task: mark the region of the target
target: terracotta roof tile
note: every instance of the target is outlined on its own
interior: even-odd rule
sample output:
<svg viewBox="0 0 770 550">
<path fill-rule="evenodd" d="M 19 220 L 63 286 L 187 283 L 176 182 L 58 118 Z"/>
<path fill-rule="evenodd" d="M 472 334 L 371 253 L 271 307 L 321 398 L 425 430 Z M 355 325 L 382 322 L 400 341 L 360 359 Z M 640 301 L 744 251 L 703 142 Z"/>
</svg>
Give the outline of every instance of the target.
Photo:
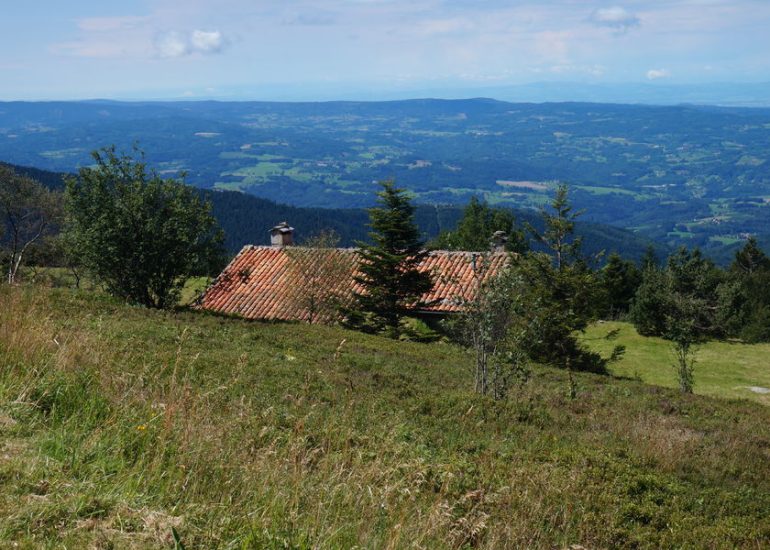
<svg viewBox="0 0 770 550">
<path fill-rule="evenodd" d="M 309 314 L 305 307 L 298 304 L 297 295 L 308 282 L 295 266 L 297 259 L 281 247 L 256 246 L 248 245 L 236 256 L 205 292 L 196 307 L 221 313 L 237 315 L 251 319 L 284 320 L 296 320 L 307 319 Z M 482 255 L 477 253 L 448 251 L 431 251 L 418 268 L 422 271 L 432 272 L 434 278 L 434 286 L 431 291 L 422 296 L 421 301 L 430 305 L 420 311 L 428 313 L 451 313 L 460 311 L 464 300 L 472 299 L 476 288 L 476 272 L 480 268 L 481 256 L 485 256 L 489 263 L 484 278 L 496 275 L 508 262 L 508 255 L 504 253 Z M 350 266 L 349 275 L 327 284 L 329 291 L 335 293 L 343 300 L 350 300 L 354 291 L 363 290 L 353 279 L 357 258 L 354 249 L 292 249 L 306 251 L 312 255 L 310 262 L 316 261 L 320 271 L 324 259 Z M 333 254 L 330 259 L 323 254 Z"/>
</svg>

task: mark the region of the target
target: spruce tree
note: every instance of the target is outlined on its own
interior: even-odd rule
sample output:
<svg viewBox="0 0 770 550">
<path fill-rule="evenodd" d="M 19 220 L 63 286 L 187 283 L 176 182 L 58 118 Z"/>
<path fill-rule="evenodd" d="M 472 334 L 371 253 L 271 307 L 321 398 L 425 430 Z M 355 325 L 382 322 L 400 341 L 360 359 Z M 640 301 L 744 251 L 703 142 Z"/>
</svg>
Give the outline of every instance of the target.
<svg viewBox="0 0 770 550">
<path fill-rule="evenodd" d="M 428 245 L 434 248 L 483 252 L 490 249 L 492 235 L 498 231 L 505 232 L 507 239 L 505 249 L 510 252 L 523 253 L 528 250 L 528 245 L 523 231 L 516 228 L 515 219 L 511 211 L 500 208 L 493 208 L 473 196 L 463 211 L 463 215 L 454 231 L 442 231 L 436 239 Z"/>
<path fill-rule="evenodd" d="M 606 264 L 599 274 L 600 285 L 604 292 L 606 301 L 603 313 L 606 318 L 616 318 L 627 313 L 635 294 L 641 283 L 642 273 L 632 261 L 622 259 L 618 253 L 611 253 Z"/>
<path fill-rule="evenodd" d="M 747 342 L 770 341 L 770 259 L 759 247 L 756 239 L 752 237 L 741 250 L 737 251 L 735 259 L 728 272 L 729 282 L 721 288 L 720 313 L 730 335 L 737 336 Z"/>
<path fill-rule="evenodd" d="M 357 309 L 348 315 L 352 324 L 376 332 L 385 330 L 392 336 L 397 336 L 400 320 L 412 310 L 421 306 L 420 297 L 432 288 L 433 282 L 430 274 L 418 271 L 418 267 L 427 255 L 414 220 L 414 209 L 404 190 L 396 187 L 393 181 L 381 182 L 382 189 L 378 194 L 378 207 L 369 209 L 371 243 L 359 243 L 359 271 L 354 280 L 363 287 L 363 291 L 355 294 Z"/>
<path fill-rule="evenodd" d="M 770 259 L 762 250 L 759 246 L 755 237 L 750 237 L 743 248 L 736 252 L 735 258 L 731 266 L 731 271 L 738 274 L 751 275 L 758 271 L 770 271 Z"/>
<path fill-rule="evenodd" d="M 578 335 L 596 318 L 598 297 L 600 292 L 597 278 L 581 251 L 581 240 L 573 236 L 575 220 L 580 212 L 574 212 L 568 198 L 567 186 L 559 186 L 548 210 L 542 210 L 544 231 L 540 232 L 530 226 L 530 230 L 543 251 L 532 251 L 513 259 L 511 268 L 504 276 L 513 278 L 511 289 L 519 298 L 514 306 L 524 335 L 523 344 L 530 359 L 573 370 L 605 372 L 609 360 L 585 348 Z M 622 351 L 619 347 L 612 355 L 617 358 Z"/>
</svg>

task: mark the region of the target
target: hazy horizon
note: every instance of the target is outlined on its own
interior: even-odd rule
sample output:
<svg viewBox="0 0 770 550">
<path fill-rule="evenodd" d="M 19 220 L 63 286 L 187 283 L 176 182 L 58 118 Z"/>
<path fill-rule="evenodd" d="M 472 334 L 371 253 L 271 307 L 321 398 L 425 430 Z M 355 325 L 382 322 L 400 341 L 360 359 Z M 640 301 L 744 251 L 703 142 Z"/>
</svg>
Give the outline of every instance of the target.
<svg viewBox="0 0 770 550">
<path fill-rule="evenodd" d="M 612 91 L 610 100 L 623 100 L 624 89 L 643 88 L 664 97 L 663 102 L 677 102 L 676 92 L 694 86 L 714 90 L 704 101 L 732 103 L 731 94 L 738 94 L 738 103 L 767 102 L 769 93 L 745 94 L 745 87 L 770 82 L 770 32 L 770 3 L 757 0 L 539 1 L 451 0 L 301 0 L 256 2 L 245 0 L 130 0 L 110 5 L 94 0 L 76 0 L 63 4 L 56 2 L 18 4 L 6 11 L 0 24 L 0 68 L 3 72 L 0 100 L 68 100 L 98 98 L 125 100 L 212 99 L 257 100 L 398 99 L 409 97 L 467 97 L 485 95 L 511 101 L 505 90 L 560 85 Z M 629 92 L 628 102 L 645 101 Z M 497 89 L 499 97 L 483 92 Z"/>
</svg>

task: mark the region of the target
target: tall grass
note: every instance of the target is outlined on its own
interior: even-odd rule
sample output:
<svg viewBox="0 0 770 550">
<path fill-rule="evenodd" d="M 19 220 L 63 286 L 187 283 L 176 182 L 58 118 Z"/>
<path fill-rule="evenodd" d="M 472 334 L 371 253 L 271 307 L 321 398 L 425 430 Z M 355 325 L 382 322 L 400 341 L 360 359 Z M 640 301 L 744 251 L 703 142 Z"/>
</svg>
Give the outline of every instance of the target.
<svg viewBox="0 0 770 550">
<path fill-rule="evenodd" d="M 530 385 L 500 404 L 473 396 L 469 356 L 453 346 L 400 343 L 326 327 L 249 323 L 187 313 L 159 313 L 121 306 L 102 296 L 26 288 L 0 289 L 0 420 L 0 435 L 0 540 L 31 547 L 173 548 L 172 527 L 188 548 L 451 548 L 663 546 L 759 547 L 770 542 L 769 414 L 761 406 L 680 396 L 673 391 L 588 375 L 578 377 L 578 400 L 566 399 L 563 373 L 539 368 Z"/>
</svg>

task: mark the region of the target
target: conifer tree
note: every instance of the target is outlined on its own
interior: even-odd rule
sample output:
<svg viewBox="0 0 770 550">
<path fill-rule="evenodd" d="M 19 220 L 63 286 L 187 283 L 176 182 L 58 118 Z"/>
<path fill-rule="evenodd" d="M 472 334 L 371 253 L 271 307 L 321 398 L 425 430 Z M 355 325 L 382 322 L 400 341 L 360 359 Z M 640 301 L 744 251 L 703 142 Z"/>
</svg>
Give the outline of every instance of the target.
<svg viewBox="0 0 770 550">
<path fill-rule="evenodd" d="M 731 271 L 740 274 L 751 275 L 758 271 L 770 271 L 770 259 L 759 246 L 755 237 L 750 237 L 743 248 L 736 252 L 735 258 L 731 266 Z"/>
<path fill-rule="evenodd" d="M 421 306 L 420 297 L 431 289 L 433 284 L 431 274 L 418 271 L 418 266 L 427 255 L 413 216 L 414 209 L 404 190 L 396 187 L 393 181 L 381 182 L 382 189 L 378 194 L 379 206 L 369 210 L 372 243 L 359 243 L 359 272 L 355 279 L 364 289 L 355 295 L 358 310 L 349 312 L 350 323 L 372 331 L 386 330 L 392 337 L 397 335 L 400 320 L 411 310 Z"/>
<path fill-rule="evenodd" d="M 490 249 L 490 240 L 496 231 L 501 231 L 505 233 L 507 238 L 505 249 L 510 252 L 521 253 L 526 252 L 528 248 L 524 232 L 516 228 L 514 216 L 511 211 L 500 208 L 492 208 L 485 202 L 480 201 L 473 196 L 463 211 L 463 215 L 454 231 L 443 231 L 430 245 L 434 248 L 483 252 Z"/>
<path fill-rule="evenodd" d="M 639 265 L 641 270 L 645 271 L 649 269 L 658 269 L 660 262 L 654 247 L 652 245 L 648 245 L 645 251 L 644 255 L 640 261 Z"/>
<path fill-rule="evenodd" d="M 548 210 L 543 210 L 544 231 L 540 232 L 529 227 L 535 239 L 546 252 L 534 251 L 516 258 L 505 276 L 514 278 L 511 289 L 520 297 L 516 304 L 516 314 L 527 335 L 524 339 L 528 355 L 534 360 L 569 369 L 605 372 L 609 359 L 605 359 L 585 348 L 577 335 L 582 332 L 595 318 L 597 309 L 596 304 L 599 291 L 597 279 L 581 252 L 581 240 L 573 236 L 575 219 L 580 213 L 574 212 L 568 198 L 567 186 L 559 186 Z M 617 358 L 623 352 L 619 346 L 611 359 Z"/>
<path fill-rule="evenodd" d="M 770 259 L 759 247 L 756 239 L 751 237 L 742 249 L 738 251 L 728 273 L 729 280 L 720 289 L 720 307 L 721 321 L 727 328 L 727 333 L 738 337 L 747 342 L 770 341 Z"/>
<path fill-rule="evenodd" d="M 618 253 L 612 253 L 608 258 L 607 263 L 599 274 L 600 284 L 604 292 L 606 302 L 603 313 L 606 317 L 611 318 L 626 314 L 642 279 L 642 273 L 632 261 L 622 259 Z"/>
</svg>

